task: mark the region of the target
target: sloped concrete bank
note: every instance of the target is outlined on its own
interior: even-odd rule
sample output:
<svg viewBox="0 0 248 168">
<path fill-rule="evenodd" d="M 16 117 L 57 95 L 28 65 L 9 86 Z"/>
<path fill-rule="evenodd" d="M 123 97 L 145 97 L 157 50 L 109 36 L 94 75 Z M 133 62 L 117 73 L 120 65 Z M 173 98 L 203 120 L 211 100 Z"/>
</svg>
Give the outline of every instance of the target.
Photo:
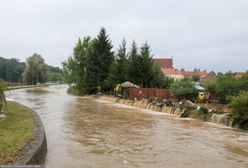
<svg viewBox="0 0 248 168">
<path fill-rule="evenodd" d="M 176 106 L 175 107 L 168 105 L 159 105 L 155 103 L 151 102 L 150 103 L 146 100 L 139 101 L 131 100 L 126 100 L 113 97 L 105 96 L 99 96 L 98 99 L 115 103 L 118 103 L 128 105 L 135 107 L 137 107 L 143 109 L 147 109 L 152 110 L 158 112 L 167 113 L 172 114 L 177 116 L 181 116 L 181 114 L 185 111 Z M 227 115 L 225 114 L 217 114 L 213 113 L 213 114 L 205 116 L 192 116 L 191 118 L 205 121 L 215 123 L 220 125 L 229 126 L 231 125 L 231 121 Z"/>
<path fill-rule="evenodd" d="M 14 165 L 39 165 L 44 163 L 47 151 L 47 144 L 45 132 L 42 121 L 41 120 L 38 114 L 32 109 L 27 107 L 28 110 L 32 113 L 34 122 L 33 135 L 32 137 L 22 150 L 18 153 L 15 159 Z"/>
</svg>

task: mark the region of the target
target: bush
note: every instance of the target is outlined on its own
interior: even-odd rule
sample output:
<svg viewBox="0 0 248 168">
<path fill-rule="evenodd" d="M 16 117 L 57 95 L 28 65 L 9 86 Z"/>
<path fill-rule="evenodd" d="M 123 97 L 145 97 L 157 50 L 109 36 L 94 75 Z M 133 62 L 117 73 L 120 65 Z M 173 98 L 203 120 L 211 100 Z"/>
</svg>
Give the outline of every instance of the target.
<svg viewBox="0 0 248 168">
<path fill-rule="evenodd" d="M 6 101 L 6 100 L 4 92 L 5 88 L 6 90 L 6 85 L 4 81 L 0 80 L 0 112 L 4 111 L 3 110 L 4 105 Z"/>
<path fill-rule="evenodd" d="M 172 92 L 173 96 L 174 96 L 180 100 L 184 98 L 188 99 L 189 100 L 193 100 L 196 96 L 198 93 L 197 89 L 194 87 L 194 83 L 191 80 L 187 79 L 182 79 L 184 80 L 176 81 L 172 84 L 170 88 Z"/>
<path fill-rule="evenodd" d="M 232 123 L 233 126 L 237 125 L 238 126 L 241 128 L 246 129 L 248 129 L 248 91 L 244 91 L 246 92 L 242 92 L 239 96 L 233 98 L 230 103 L 228 107 L 232 110 L 231 111 L 229 115 L 229 117 L 233 120 Z"/>
</svg>

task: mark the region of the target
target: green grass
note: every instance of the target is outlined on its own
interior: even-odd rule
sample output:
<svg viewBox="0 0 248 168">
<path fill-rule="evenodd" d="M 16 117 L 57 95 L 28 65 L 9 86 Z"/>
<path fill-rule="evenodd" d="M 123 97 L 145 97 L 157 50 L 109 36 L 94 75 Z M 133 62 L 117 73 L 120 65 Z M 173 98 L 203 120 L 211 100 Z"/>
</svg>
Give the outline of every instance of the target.
<svg viewBox="0 0 248 168">
<path fill-rule="evenodd" d="M 32 138 L 33 126 L 34 125 L 33 120 L 32 114 L 28 111 L 28 109 L 21 105 L 14 102 L 7 102 L 6 106 L 5 107 L 6 117 L 1 119 L 0 120 L 0 164 L 9 163 L 15 162 L 14 161 L 14 159 L 16 155 L 25 145 L 28 141 L 28 140 Z"/>
<path fill-rule="evenodd" d="M 41 84 L 37 85 L 17 85 L 9 86 L 8 89 L 5 90 L 11 90 L 22 89 L 29 88 L 40 87 L 49 86 L 49 84 Z"/>
</svg>

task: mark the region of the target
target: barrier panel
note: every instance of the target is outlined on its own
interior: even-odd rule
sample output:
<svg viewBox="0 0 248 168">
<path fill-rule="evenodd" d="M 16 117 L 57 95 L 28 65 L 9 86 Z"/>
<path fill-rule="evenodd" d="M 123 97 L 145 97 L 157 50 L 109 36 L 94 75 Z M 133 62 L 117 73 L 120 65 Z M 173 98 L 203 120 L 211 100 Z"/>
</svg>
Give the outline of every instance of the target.
<svg viewBox="0 0 248 168">
<path fill-rule="evenodd" d="M 129 88 L 130 97 L 131 99 L 135 99 L 136 98 L 137 100 L 152 98 L 156 97 L 157 98 L 161 100 L 165 99 L 169 99 L 170 97 L 170 93 L 169 89 L 164 89 L 148 88 Z"/>
</svg>

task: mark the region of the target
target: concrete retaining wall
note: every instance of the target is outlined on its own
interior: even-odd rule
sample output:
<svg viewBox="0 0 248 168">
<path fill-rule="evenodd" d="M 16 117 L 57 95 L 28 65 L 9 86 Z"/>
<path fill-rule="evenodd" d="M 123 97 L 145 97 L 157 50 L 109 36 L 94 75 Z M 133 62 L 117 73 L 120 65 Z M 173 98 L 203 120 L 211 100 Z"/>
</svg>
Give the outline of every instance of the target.
<svg viewBox="0 0 248 168">
<path fill-rule="evenodd" d="M 47 151 L 47 143 L 44 128 L 41 120 L 38 114 L 33 110 L 27 107 L 28 110 L 32 113 L 34 121 L 33 136 L 32 138 L 18 154 L 16 158 L 15 159 L 15 165 L 22 165 L 43 164 L 45 160 L 45 158 Z"/>
</svg>

